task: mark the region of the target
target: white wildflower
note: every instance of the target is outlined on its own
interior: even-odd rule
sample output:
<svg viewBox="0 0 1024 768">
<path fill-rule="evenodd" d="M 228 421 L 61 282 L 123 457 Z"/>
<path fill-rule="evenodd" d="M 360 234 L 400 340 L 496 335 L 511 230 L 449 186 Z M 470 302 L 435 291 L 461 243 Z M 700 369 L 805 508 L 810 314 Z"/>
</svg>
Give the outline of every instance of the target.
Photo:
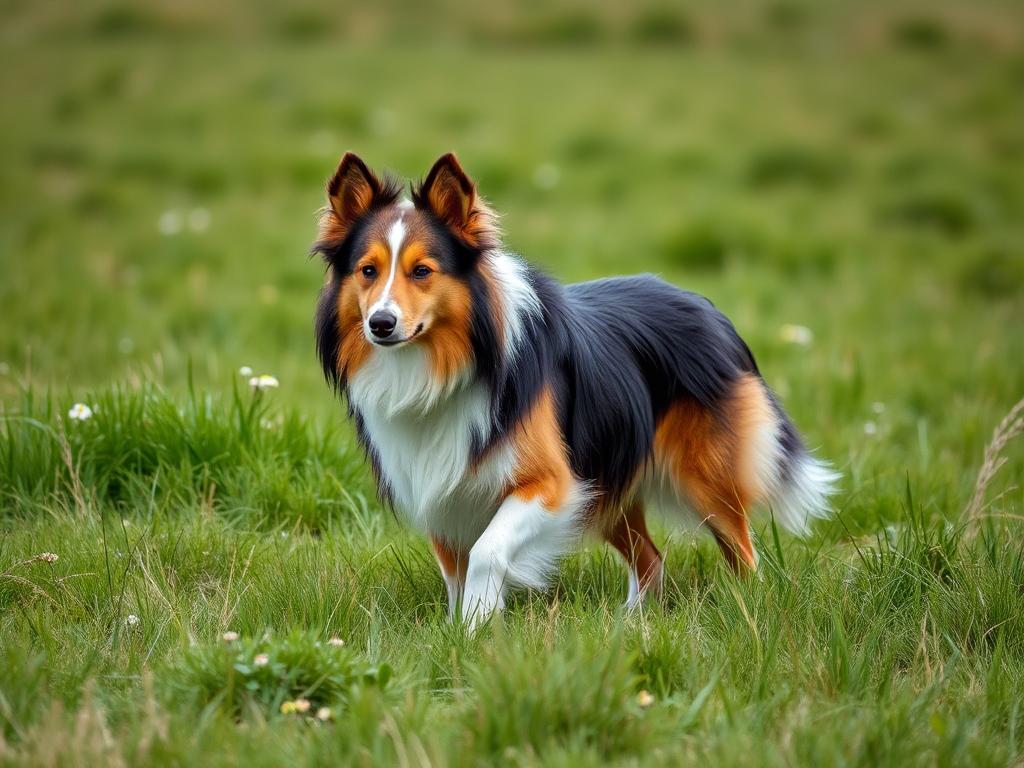
<svg viewBox="0 0 1024 768">
<path fill-rule="evenodd" d="M 256 667 L 261 667 L 266 666 L 269 662 L 269 658 L 268 654 L 264 653 L 260 653 L 255 656 L 253 660 L 253 665 Z"/>
<path fill-rule="evenodd" d="M 222 638 L 224 642 L 231 643 L 237 641 L 239 638 L 239 633 L 234 631 L 230 631 L 223 632 Z"/>
<path fill-rule="evenodd" d="M 124 623 L 127 628 L 135 628 L 140 624 L 141 620 L 136 614 L 130 614 L 125 617 Z"/>
<path fill-rule="evenodd" d="M 647 708 L 653 704 L 654 698 L 652 694 L 645 690 L 641 690 L 636 696 L 636 700 L 639 706 L 643 708 Z"/>
<path fill-rule="evenodd" d="M 327 721 L 331 719 L 333 714 L 330 708 L 326 707 L 320 707 L 316 713 L 316 718 L 321 721 Z"/>
<path fill-rule="evenodd" d="M 872 436 L 877 433 L 877 424 L 873 421 L 868 421 L 864 423 L 863 427 L 865 435 Z"/>
<path fill-rule="evenodd" d="M 253 374 L 253 370 L 249 365 L 244 365 L 240 367 L 238 372 L 240 376 L 245 377 L 251 377 Z"/>
<path fill-rule="evenodd" d="M 44 552 L 35 556 L 34 560 L 50 563 L 56 562 L 60 558 L 57 554 L 50 552 Z"/>
<path fill-rule="evenodd" d="M 167 210 L 162 213 L 158 220 L 158 228 L 160 233 L 165 236 L 173 236 L 179 234 L 182 228 L 182 219 L 180 213 L 175 210 Z"/>
<path fill-rule="evenodd" d="M 91 418 L 94 412 L 89 406 L 83 403 L 75 403 L 69 411 L 68 416 L 71 420 L 78 421 L 85 421 Z"/>
<path fill-rule="evenodd" d="M 345 641 L 339 637 L 333 635 L 328 641 L 328 645 L 334 647 L 342 647 L 345 645 Z"/>
<path fill-rule="evenodd" d="M 787 343 L 803 346 L 809 346 L 813 341 L 813 333 L 808 327 L 794 324 L 785 324 L 780 329 L 780 338 Z"/>
<path fill-rule="evenodd" d="M 265 374 L 258 375 L 249 379 L 249 386 L 258 391 L 277 388 L 279 387 L 279 383 L 278 379 L 271 375 Z"/>
</svg>

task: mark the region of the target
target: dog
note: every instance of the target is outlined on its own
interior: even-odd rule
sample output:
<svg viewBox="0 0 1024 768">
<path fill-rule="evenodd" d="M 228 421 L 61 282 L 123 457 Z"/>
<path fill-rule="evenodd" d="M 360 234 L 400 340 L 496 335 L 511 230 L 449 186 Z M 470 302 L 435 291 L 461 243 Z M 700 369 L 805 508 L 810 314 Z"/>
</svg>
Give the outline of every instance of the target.
<svg viewBox="0 0 1024 768">
<path fill-rule="evenodd" d="M 509 587 L 543 588 L 560 558 L 589 533 L 604 539 L 622 555 L 629 570 L 627 608 L 661 592 L 663 560 L 648 531 L 644 510 L 653 503 L 709 530 L 729 565 L 738 572 L 755 571 L 758 561 L 748 521 L 752 507 L 768 504 L 781 527 L 803 535 L 814 518 L 826 518 L 839 474 L 809 452 L 731 322 L 706 299 L 648 275 L 610 278 L 564 286 L 503 248 L 497 217 L 452 153 L 440 157 L 407 199 L 395 180 L 375 174 L 354 154 L 346 153 L 330 179 L 314 252 L 322 255 L 328 269 L 315 320 L 318 355 L 328 382 L 344 396 L 359 440 L 371 463 L 382 500 L 429 537 L 447 588 L 449 617 L 475 627 L 502 608 Z"/>
</svg>

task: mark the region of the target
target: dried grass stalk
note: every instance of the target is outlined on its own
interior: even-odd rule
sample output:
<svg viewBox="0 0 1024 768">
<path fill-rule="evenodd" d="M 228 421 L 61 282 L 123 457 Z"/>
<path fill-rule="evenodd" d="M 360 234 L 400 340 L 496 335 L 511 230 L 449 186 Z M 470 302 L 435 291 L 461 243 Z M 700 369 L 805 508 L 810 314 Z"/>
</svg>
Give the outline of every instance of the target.
<svg viewBox="0 0 1024 768">
<path fill-rule="evenodd" d="M 1013 407 L 996 428 L 990 441 L 985 449 L 984 460 L 978 474 L 974 492 L 965 512 L 965 516 L 968 524 L 968 533 L 973 536 L 977 530 L 984 512 L 984 505 L 987 488 L 994 476 L 1007 460 L 1002 453 L 1007 444 L 1014 438 L 1024 432 L 1024 399 L 1020 399 Z"/>
</svg>

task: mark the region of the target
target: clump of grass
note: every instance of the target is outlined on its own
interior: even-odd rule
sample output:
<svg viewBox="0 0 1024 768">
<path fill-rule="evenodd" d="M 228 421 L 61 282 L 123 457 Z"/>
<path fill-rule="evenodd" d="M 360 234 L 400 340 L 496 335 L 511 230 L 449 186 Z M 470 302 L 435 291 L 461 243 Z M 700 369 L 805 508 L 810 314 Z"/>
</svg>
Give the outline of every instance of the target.
<svg viewBox="0 0 1024 768">
<path fill-rule="evenodd" d="M 1007 445 L 1024 431 L 1024 399 L 1020 399 L 1011 409 L 995 429 L 992 438 L 986 447 L 983 462 L 979 471 L 971 499 L 965 510 L 965 515 L 971 534 L 976 533 L 984 513 L 985 498 L 988 487 L 998 471 L 1008 460 L 1003 454 Z"/>
<path fill-rule="evenodd" d="M 967 260 L 959 272 L 959 282 L 966 290 L 983 297 L 993 299 L 1011 298 L 1016 295 L 1024 281 L 1024 259 L 1012 251 L 1013 246 L 991 245 Z"/>
<path fill-rule="evenodd" d="M 682 45 L 692 42 L 695 36 L 693 23 L 677 9 L 669 7 L 658 7 L 643 10 L 635 19 L 630 29 L 630 36 L 637 42 L 644 45 L 660 45 L 665 46 Z"/>
<path fill-rule="evenodd" d="M 542 17 L 522 30 L 516 35 L 520 42 L 546 45 L 575 47 L 592 45 L 604 39 L 606 31 L 600 18 L 589 10 L 579 9 Z"/>
<path fill-rule="evenodd" d="M 947 46 L 950 41 L 950 34 L 944 22 L 936 17 L 904 17 L 893 24 L 891 36 L 894 42 L 901 47 L 915 50 L 932 51 L 941 49 Z"/>
<path fill-rule="evenodd" d="M 323 38 L 329 36 L 333 31 L 332 18 L 313 9 L 301 9 L 295 8 L 284 13 L 277 21 L 275 31 L 280 38 L 289 41 L 306 42 Z"/>
<path fill-rule="evenodd" d="M 150 384 L 137 388 L 115 387 L 88 398 L 94 414 L 83 422 L 64 418 L 70 402 L 24 393 L 20 406 L 4 413 L 0 423 L 0 497 L 4 511 L 30 515 L 55 501 L 75 510 L 91 505 L 132 511 L 154 507 L 154 500 L 204 505 L 255 525 L 300 524 L 316 530 L 341 510 L 356 511 L 367 486 L 359 453 L 339 432 L 314 430 L 307 417 L 277 409 L 269 393 L 241 391 L 236 387 L 228 398 L 194 392 L 183 401 L 174 399 Z"/>
<path fill-rule="evenodd" d="M 688 269 L 715 271 L 721 270 L 724 266 L 728 256 L 736 248 L 735 237 L 731 230 L 716 221 L 708 220 L 701 220 L 688 224 L 672 232 L 663 238 L 659 249 L 663 257 L 670 262 Z"/>
<path fill-rule="evenodd" d="M 534 648 L 500 639 L 486 656 L 469 670 L 468 675 L 475 694 L 463 713 L 460 724 L 466 735 L 467 747 L 478 754 L 527 761 L 555 748 L 580 750 L 593 749 L 604 756 L 633 752 L 652 738 L 652 728 L 635 701 L 637 681 L 628 656 L 618 638 L 582 637 L 554 648 Z"/>
<path fill-rule="evenodd" d="M 932 230 L 953 237 L 962 236 L 976 228 L 978 216 L 973 204 L 962 192 L 950 186 L 938 184 L 919 184 L 900 191 L 887 203 L 882 206 L 881 215 L 885 220 L 913 228 Z"/>
<path fill-rule="evenodd" d="M 92 19 L 91 28 L 92 33 L 95 37 L 106 40 L 115 39 L 129 39 L 149 35 L 159 30 L 161 24 L 149 12 L 133 4 L 111 4 L 99 10 Z"/>
<path fill-rule="evenodd" d="M 388 664 L 372 665 L 362 660 L 346 647 L 339 647 L 320 640 L 308 632 L 295 631 L 282 638 L 234 639 L 212 644 L 200 644 L 188 649 L 163 678 L 172 699 L 195 706 L 213 705 L 236 716 L 257 713 L 267 716 L 282 714 L 297 714 L 315 717 L 320 708 L 329 708 L 332 717 L 344 708 L 349 698 L 360 688 L 369 687 L 384 690 L 393 674 Z"/>
<path fill-rule="evenodd" d="M 794 144 L 782 144 L 762 148 L 753 154 L 749 161 L 746 173 L 747 180 L 752 185 L 762 187 L 786 184 L 802 184 L 812 187 L 828 187 L 838 182 L 844 174 L 845 168 L 837 156 L 805 146 Z"/>
<path fill-rule="evenodd" d="M 806 25 L 810 14 L 806 5 L 788 0 L 779 0 L 768 5 L 764 11 L 764 17 L 770 27 L 780 31 L 790 31 L 799 29 Z"/>
</svg>

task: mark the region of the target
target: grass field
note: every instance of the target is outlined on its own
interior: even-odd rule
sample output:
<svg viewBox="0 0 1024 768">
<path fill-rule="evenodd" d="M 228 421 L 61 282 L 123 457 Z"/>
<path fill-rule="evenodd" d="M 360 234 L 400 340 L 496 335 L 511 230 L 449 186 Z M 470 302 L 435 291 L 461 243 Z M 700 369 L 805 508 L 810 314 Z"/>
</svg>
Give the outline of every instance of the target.
<svg viewBox="0 0 1024 768">
<path fill-rule="evenodd" d="M 1024 448 L 1010 442 L 977 526 L 965 527 L 965 512 L 991 431 L 1024 392 L 1024 15 L 1018 3 L 751 2 L 665 5 L 511 3 L 353 8 L 195 3 L 4 3 L 0 42 L 0 143 L 0 762 L 13 765 L 683 765 L 1024 765 Z M 439 154 L 453 149 L 503 216 L 508 244 L 564 281 L 647 270 L 708 296 L 733 319 L 810 444 L 845 473 L 835 518 L 802 542 L 758 524 L 761 578 L 734 579 L 709 539 L 664 528 L 655 537 L 668 548 L 666 599 L 637 615 L 622 615 L 626 573 L 612 552 L 597 544 L 569 558 L 550 592 L 517 594 L 505 616 L 474 636 L 447 622 L 442 582 L 427 545 L 382 508 L 339 405 L 322 382 L 312 343 L 312 309 L 324 272 L 308 255 L 324 181 L 346 148 L 405 177 L 420 177 Z M 254 394 L 237 371 L 242 365 L 279 377 L 279 389 Z M 76 401 L 93 408 L 87 421 L 68 417 Z"/>
</svg>

